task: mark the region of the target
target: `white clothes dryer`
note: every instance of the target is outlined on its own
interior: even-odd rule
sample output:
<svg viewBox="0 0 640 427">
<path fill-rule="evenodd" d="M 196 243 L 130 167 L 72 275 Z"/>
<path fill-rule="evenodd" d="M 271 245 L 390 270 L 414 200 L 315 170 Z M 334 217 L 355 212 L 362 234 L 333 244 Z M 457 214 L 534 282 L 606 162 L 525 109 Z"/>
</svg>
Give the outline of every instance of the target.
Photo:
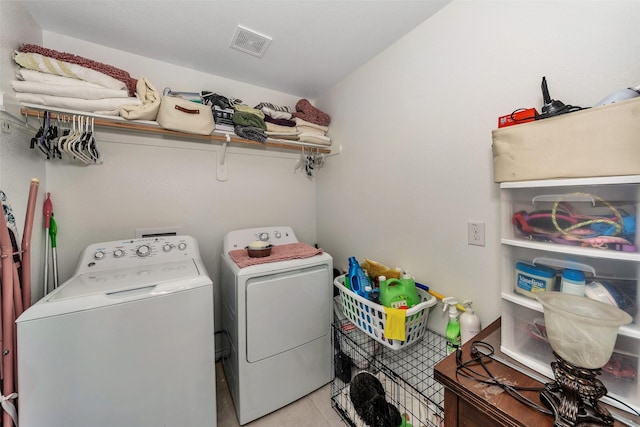
<svg viewBox="0 0 640 427">
<path fill-rule="evenodd" d="M 250 242 L 258 240 L 268 241 L 274 245 L 299 243 L 291 227 L 281 226 L 230 231 L 225 237 L 221 257 L 221 315 L 223 329 L 227 337 L 223 344 L 223 366 L 234 403 L 239 423 L 243 425 L 291 403 L 328 383 L 331 379 L 331 334 L 333 258 L 325 252 L 306 258 L 263 263 L 240 268 L 229 255 L 229 251 L 245 248 Z"/>
<path fill-rule="evenodd" d="M 164 236 L 93 244 L 83 250 L 73 277 L 25 311 L 17 320 L 19 418 L 21 427 L 101 427 L 122 426 L 153 427 L 164 426 L 216 426 L 215 363 L 213 312 L 213 285 L 201 260 L 196 240 L 189 236 Z"/>
</svg>

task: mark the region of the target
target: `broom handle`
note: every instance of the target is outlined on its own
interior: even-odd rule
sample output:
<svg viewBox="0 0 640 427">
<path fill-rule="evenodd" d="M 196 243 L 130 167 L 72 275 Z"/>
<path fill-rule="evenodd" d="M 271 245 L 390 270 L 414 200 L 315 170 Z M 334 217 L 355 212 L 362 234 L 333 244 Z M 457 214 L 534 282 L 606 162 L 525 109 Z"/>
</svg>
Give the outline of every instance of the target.
<svg viewBox="0 0 640 427">
<path fill-rule="evenodd" d="M 26 310 L 31 304 L 31 241 L 35 210 L 37 196 L 39 185 L 39 180 L 36 178 L 32 178 L 31 180 L 24 226 L 22 244 L 22 249 L 23 253 L 22 258 L 22 275 L 21 280 L 23 305 L 23 309 Z"/>
</svg>

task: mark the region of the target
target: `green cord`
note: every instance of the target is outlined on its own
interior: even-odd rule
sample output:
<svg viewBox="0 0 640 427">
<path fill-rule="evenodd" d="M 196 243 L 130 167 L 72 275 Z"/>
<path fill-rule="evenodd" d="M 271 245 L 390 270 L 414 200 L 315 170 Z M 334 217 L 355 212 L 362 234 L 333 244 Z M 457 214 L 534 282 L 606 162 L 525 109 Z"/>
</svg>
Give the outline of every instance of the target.
<svg viewBox="0 0 640 427">
<path fill-rule="evenodd" d="M 615 216 L 618 222 L 603 218 L 599 219 L 594 219 L 581 222 L 564 229 L 557 224 L 556 212 L 561 200 L 559 200 L 554 203 L 552 211 L 552 221 L 555 228 L 563 234 L 571 234 L 572 231 L 595 223 L 605 223 L 615 227 L 615 232 L 611 235 L 614 236 L 620 234 L 623 229 L 623 221 L 622 217 L 617 209 L 607 202 L 599 197 L 588 193 L 579 193 L 572 193 L 578 195 L 585 195 L 601 202 L 611 210 Z"/>
</svg>

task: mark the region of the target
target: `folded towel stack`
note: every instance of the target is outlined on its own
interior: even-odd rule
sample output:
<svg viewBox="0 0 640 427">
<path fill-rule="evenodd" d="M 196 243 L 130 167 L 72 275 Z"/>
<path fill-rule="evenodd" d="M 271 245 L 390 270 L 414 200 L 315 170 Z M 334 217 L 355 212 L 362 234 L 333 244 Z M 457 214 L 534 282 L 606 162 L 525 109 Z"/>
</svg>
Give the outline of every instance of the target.
<svg viewBox="0 0 640 427">
<path fill-rule="evenodd" d="M 292 111 L 291 107 L 285 106 L 278 106 L 264 101 L 253 107 L 259 110 L 264 114 L 264 120 L 266 125 L 266 129 L 265 133 L 269 138 L 278 139 L 297 140 L 298 133 L 295 123 L 292 119 Z"/>
<path fill-rule="evenodd" d="M 300 99 L 296 105 L 296 111 L 293 115 L 299 135 L 298 140 L 302 142 L 306 142 L 323 145 L 331 145 L 331 139 L 326 135 L 330 121 L 330 116 L 311 105 L 309 101 L 305 99 Z"/>
<path fill-rule="evenodd" d="M 267 128 L 262 111 L 243 104 L 236 104 L 234 107 L 233 121 L 235 125 L 235 133 L 239 136 L 243 138 L 257 141 L 262 143 L 266 142 L 267 136 L 264 132 Z"/>
<path fill-rule="evenodd" d="M 140 106 L 144 103 L 136 94 L 138 87 L 147 89 L 144 102 L 155 102 L 149 91 L 152 87 L 146 82 L 142 86 L 124 70 L 72 54 L 57 51 L 26 43 L 19 50 L 14 52 L 13 59 L 20 67 L 16 74 L 16 79 L 11 84 L 19 101 L 48 107 L 69 109 L 78 111 L 111 115 L 121 115 L 121 106 Z"/>
</svg>

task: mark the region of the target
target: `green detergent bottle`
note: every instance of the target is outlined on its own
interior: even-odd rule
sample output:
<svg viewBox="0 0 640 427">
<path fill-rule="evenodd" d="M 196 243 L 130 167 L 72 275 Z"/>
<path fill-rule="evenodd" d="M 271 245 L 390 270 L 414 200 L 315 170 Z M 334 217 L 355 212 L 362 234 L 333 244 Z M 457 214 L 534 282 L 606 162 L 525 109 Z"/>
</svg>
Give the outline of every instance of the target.
<svg viewBox="0 0 640 427">
<path fill-rule="evenodd" d="M 383 281 L 380 284 L 380 301 L 384 306 L 392 308 L 410 308 L 420 303 L 420 299 L 418 295 L 413 277 L 408 272 L 404 272 L 400 279 L 391 278 Z"/>
</svg>

